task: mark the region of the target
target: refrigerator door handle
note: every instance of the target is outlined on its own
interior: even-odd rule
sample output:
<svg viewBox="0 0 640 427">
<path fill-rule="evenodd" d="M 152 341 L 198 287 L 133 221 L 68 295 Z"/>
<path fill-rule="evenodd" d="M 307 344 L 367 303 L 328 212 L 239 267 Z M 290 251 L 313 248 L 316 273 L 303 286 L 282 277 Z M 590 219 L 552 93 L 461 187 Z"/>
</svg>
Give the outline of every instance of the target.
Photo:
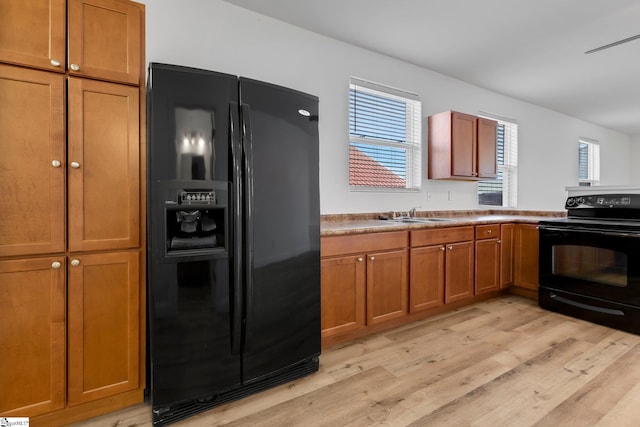
<svg viewBox="0 0 640 427">
<path fill-rule="evenodd" d="M 231 267 L 233 272 L 233 278 L 231 282 L 232 308 L 230 312 L 231 319 L 231 353 L 238 356 L 242 349 L 242 326 L 244 293 L 242 284 L 243 280 L 243 267 L 242 263 L 243 255 L 242 202 L 243 198 L 242 177 L 242 147 L 240 129 L 239 107 L 237 103 L 229 103 L 229 127 L 232 175 L 231 192 L 231 216 L 233 235 L 233 263 Z"/>
<path fill-rule="evenodd" d="M 251 128 L 251 123 L 250 106 L 246 104 L 241 104 L 242 120 L 242 143 L 244 164 L 243 175 L 244 224 L 243 228 L 244 238 L 244 274 L 246 298 L 245 303 L 245 308 L 246 312 L 245 321 L 247 323 L 251 322 L 251 317 L 253 301 L 252 297 L 253 293 L 253 204 L 253 142 Z M 245 337 L 245 346 L 253 341 L 249 337 Z M 245 331 L 248 330 L 245 323 Z"/>
</svg>

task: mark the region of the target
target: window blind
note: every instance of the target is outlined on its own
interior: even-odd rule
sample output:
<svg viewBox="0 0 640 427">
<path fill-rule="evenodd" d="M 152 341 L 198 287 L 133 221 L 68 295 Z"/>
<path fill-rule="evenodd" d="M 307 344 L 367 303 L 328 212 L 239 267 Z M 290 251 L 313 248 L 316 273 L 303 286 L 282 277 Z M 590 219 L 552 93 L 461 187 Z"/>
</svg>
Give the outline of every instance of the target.
<svg viewBox="0 0 640 427">
<path fill-rule="evenodd" d="M 478 201 L 479 205 L 517 207 L 517 170 L 518 126 L 516 122 L 499 116 L 483 113 L 479 116 L 498 121 L 497 134 L 497 162 L 498 170 L 496 179 L 478 182 Z"/>
<path fill-rule="evenodd" d="M 600 146 L 598 141 L 585 138 L 578 138 L 578 182 L 582 184 L 593 185 L 597 185 L 600 180 Z"/>
<path fill-rule="evenodd" d="M 419 95 L 352 77 L 350 81 L 349 100 L 349 181 L 352 189 L 402 189 L 417 190 L 421 186 L 421 129 L 420 125 L 421 105 Z"/>
</svg>

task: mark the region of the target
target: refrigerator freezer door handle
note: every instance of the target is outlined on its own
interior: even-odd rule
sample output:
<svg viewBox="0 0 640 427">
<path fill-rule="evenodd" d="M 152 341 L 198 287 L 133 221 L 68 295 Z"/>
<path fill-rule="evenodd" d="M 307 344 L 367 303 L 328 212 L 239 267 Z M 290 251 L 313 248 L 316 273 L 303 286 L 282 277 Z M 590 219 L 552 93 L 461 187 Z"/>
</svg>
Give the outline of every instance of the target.
<svg viewBox="0 0 640 427">
<path fill-rule="evenodd" d="M 251 128 L 251 118 L 249 105 L 245 104 L 241 104 L 242 120 L 242 142 L 244 165 L 243 173 L 244 223 L 243 229 L 244 237 L 244 275 L 246 299 L 245 304 L 246 313 L 245 322 L 251 322 L 253 287 L 253 179 L 253 142 Z M 245 346 L 252 341 L 249 337 L 245 337 Z M 250 329 L 245 326 L 245 331 Z"/>
<path fill-rule="evenodd" d="M 230 291 L 232 297 L 231 324 L 231 354 L 237 355 L 241 353 L 243 306 L 243 268 L 242 261 L 243 257 L 242 230 L 242 146 L 240 138 L 240 123 L 238 103 L 229 103 L 229 124 L 230 148 L 232 163 L 231 216 L 233 235 L 233 278 Z"/>
</svg>

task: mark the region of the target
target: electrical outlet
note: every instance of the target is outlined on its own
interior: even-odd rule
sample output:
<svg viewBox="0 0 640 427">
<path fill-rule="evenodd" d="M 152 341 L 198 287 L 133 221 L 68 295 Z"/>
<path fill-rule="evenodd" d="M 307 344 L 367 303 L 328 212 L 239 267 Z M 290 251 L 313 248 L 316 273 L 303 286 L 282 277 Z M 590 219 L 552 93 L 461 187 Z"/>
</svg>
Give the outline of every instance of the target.
<svg viewBox="0 0 640 427">
<path fill-rule="evenodd" d="M 431 192 L 427 192 L 427 201 L 430 201 L 431 199 Z"/>
<path fill-rule="evenodd" d="M 449 201 L 453 200 L 454 196 L 453 198 L 453 191 L 449 190 L 448 193 L 448 199 Z"/>
</svg>

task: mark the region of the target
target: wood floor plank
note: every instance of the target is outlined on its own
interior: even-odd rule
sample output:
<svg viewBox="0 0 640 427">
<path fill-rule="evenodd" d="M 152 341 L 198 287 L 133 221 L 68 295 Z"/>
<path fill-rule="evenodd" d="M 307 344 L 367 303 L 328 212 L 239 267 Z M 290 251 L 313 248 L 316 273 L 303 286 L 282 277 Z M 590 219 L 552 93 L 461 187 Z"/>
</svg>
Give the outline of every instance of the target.
<svg viewBox="0 0 640 427">
<path fill-rule="evenodd" d="M 597 346 L 593 347 L 582 341 L 582 348 L 578 350 L 576 357 L 560 367 L 553 364 L 546 364 L 546 369 L 536 373 L 533 384 L 516 394 L 502 405 L 475 420 L 471 425 L 509 425 L 515 419 L 527 425 L 534 424 L 585 385 L 606 368 L 607 364 L 618 359 L 625 353 L 629 351 L 629 347 L 615 342 L 625 339 L 619 335 L 624 333 L 614 332 L 611 336 L 611 340 L 603 341 Z"/>
<path fill-rule="evenodd" d="M 553 427 L 561 425 L 590 426 L 596 425 L 604 415 L 611 411 L 615 405 L 640 382 L 640 345 L 637 344 L 582 387 L 548 413 L 534 425 L 538 427 Z"/>
<path fill-rule="evenodd" d="M 622 427 L 634 427 L 639 425 L 638 415 L 640 412 L 640 384 L 636 384 L 609 412 L 595 425 L 599 427 L 607 427 L 611 426 Z"/>
<path fill-rule="evenodd" d="M 383 368 L 377 367 L 328 386 L 324 389 L 317 390 L 247 417 L 244 417 L 226 425 L 230 427 L 239 426 L 283 426 L 288 425 L 294 420 L 301 422 L 306 419 L 316 420 L 318 426 L 327 425 L 342 425 L 366 413 L 371 404 L 381 398 L 385 385 L 397 379 Z"/>
<path fill-rule="evenodd" d="M 504 296 L 464 307 L 407 325 L 337 345 L 324 351 L 319 372 L 309 376 L 238 401 L 224 404 L 211 410 L 174 424 L 178 427 L 225 426 L 299 427 L 424 426 L 541 427 L 554 426 L 637 426 L 640 403 L 640 336 L 615 330 L 541 309 L 533 301 L 515 296 Z M 78 424 L 85 427 L 120 426 L 151 427 L 151 413 L 148 403 Z"/>
</svg>

